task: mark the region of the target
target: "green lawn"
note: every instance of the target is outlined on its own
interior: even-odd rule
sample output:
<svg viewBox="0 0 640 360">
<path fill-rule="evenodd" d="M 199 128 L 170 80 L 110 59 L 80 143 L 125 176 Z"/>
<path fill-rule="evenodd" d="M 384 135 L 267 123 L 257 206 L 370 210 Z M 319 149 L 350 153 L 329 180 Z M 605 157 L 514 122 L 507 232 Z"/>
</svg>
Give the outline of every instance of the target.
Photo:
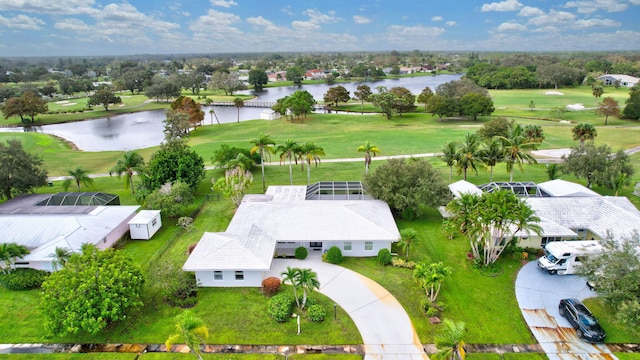
<svg viewBox="0 0 640 360">
<path fill-rule="evenodd" d="M 195 359 L 192 354 L 148 352 L 143 354 L 119 353 L 90 353 L 58 354 L 0 354 L 0 360 L 21 360 L 32 359 L 37 356 L 38 359 L 49 360 L 100 360 L 104 359 L 125 360 L 133 360 L 137 359 L 144 360 L 161 360 L 170 359 L 175 360 L 186 359 Z M 286 356 L 271 354 L 235 354 L 226 353 L 222 354 L 202 354 L 204 360 L 284 360 Z M 355 360 L 362 359 L 362 356 L 351 354 L 295 354 L 287 357 L 288 359 L 309 360 Z"/>
</svg>

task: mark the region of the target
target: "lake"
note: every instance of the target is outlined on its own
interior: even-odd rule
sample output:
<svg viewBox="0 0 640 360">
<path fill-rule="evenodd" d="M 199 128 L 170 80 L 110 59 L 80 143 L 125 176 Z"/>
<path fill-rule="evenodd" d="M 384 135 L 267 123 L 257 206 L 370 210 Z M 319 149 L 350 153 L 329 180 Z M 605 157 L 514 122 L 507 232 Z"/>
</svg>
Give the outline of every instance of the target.
<svg viewBox="0 0 640 360">
<path fill-rule="evenodd" d="M 165 110 L 154 110 L 118 115 L 108 118 L 101 118 L 76 122 L 19 128 L 0 128 L 0 131 L 14 131 L 37 132 L 55 135 L 73 143 L 79 150 L 96 152 L 105 151 L 125 151 L 151 147 L 159 145 L 164 140 L 163 123 L 165 116 Z M 324 84 L 317 84 L 271 88 L 258 92 L 248 90 L 239 93 L 249 94 L 257 97 L 251 101 L 273 102 L 298 90 L 307 90 L 318 100 L 322 101 L 324 95 L 331 87 L 339 85 L 343 86 L 352 94 L 362 82 L 353 82 L 330 85 Z M 442 83 L 460 79 L 461 75 L 439 75 L 422 77 L 391 79 L 366 82 L 375 93 L 378 86 L 385 86 L 389 88 L 397 86 L 403 86 L 410 90 L 413 94 L 418 95 L 426 85 L 433 90 Z M 202 109 L 205 113 L 204 125 L 216 125 L 216 119 L 211 117 L 209 110 L 213 108 L 221 124 L 237 122 L 238 112 L 236 107 L 203 106 Z M 259 119 L 260 113 L 265 108 L 249 107 L 242 107 L 239 114 L 240 121 Z"/>
</svg>

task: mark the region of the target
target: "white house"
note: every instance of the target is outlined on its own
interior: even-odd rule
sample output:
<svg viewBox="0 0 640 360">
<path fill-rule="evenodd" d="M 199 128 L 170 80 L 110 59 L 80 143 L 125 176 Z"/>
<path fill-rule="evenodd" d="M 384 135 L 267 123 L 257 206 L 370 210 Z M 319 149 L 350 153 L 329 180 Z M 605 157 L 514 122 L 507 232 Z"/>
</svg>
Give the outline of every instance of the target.
<svg viewBox="0 0 640 360">
<path fill-rule="evenodd" d="M 599 80 L 603 81 L 604 85 L 611 86 L 615 86 L 615 85 L 627 87 L 632 87 L 638 83 L 640 79 L 632 76 L 621 74 L 607 74 L 598 77 Z"/>
<path fill-rule="evenodd" d="M 237 210 L 226 231 L 219 233 L 205 233 L 183 266 L 184 271 L 194 271 L 199 285 L 209 287 L 260 286 L 265 274 L 270 269 L 273 256 L 292 255 L 297 247 L 306 247 L 312 256 L 321 254 L 333 246 L 340 247 L 344 256 L 362 257 L 375 256 L 381 248 L 390 249 L 391 243 L 399 240 L 400 235 L 388 205 L 382 201 L 369 199 L 355 183 L 338 182 L 328 182 L 305 186 L 270 186 L 265 195 L 247 195 Z"/>
<path fill-rule="evenodd" d="M 142 210 L 128 222 L 131 239 L 139 239 L 148 240 L 161 228 L 162 224 L 160 210 Z"/>
<path fill-rule="evenodd" d="M 8 201 L 0 205 L 0 226 L 1 232 L 0 243 L 14 243 L 27 247 L 31 253 L 14 263 L 16 267 L 26 267 L 50 271 L 54 270 L 52 255 L 57 247 L 69 249 L 73 252 L 80 252 L 81 246 L 86 243 L 91 243 L 101 250 L 111 247 L 129 230 L 127 222 L 134 217 L 139 206 L 99 205 L 64 205 L 75 193 L 65 193 L 64 202 L 50 201 L 57 196 L 48 194 L 26 195 Z M 84 199 L 73 203 L 87 203 Z"/>
<path fill-rule="evenodd" d="M 542 234 L 526 233 L 519 234 L 519 246 L 526 247 L 536 247 L 545 246 L 548 242 L 566 240 L 599 240 L 605 238 L 610 234 L 615 238 L 620 238 L 632 235 L 634 231 L 640 231 L 640 211 L 625 197 L 602 196 L 581 185 L 563 180 L 552 180 L 537 185 L 537 191 L 527 193 L 525 201 L 534 211 L 541 220 L 539 224 L 542 229 Z M 476 189 L 484 188 L 488 190 L 492 187 L 482 186 L 478 187 L 462 180 L 448 186 L 456 197 L 465 192 L 477 193 Z"/>
</svg>

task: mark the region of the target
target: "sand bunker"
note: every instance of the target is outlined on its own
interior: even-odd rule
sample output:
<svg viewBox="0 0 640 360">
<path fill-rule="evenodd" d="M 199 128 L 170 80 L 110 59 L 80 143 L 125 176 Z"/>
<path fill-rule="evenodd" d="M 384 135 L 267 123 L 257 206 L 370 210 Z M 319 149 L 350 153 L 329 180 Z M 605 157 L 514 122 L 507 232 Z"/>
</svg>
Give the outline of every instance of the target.
<svg viewBox="0 0 640 360">
<path fill-rule="evenodd" d="M 76 103 L 71 102 L 67 102 L 63 104 L 59 104 L 62 106 L 70 106 L 78 104 Z"/>
<path fill-rule="evenodd" d="M 566 108 L 569 110 L 584 110 L 585 108 L 583 104 L 581 103 L 575 103 L 577 104 L 572 104 L 566 105 Z"/>
<path fill-rule="evenodd" d="M 65 104 L 70 102 L 67 100 L 63 100 L 65 101 L 57 101 L 56 104 L 61 104 L 59 105 Z"/>
<path fill-rule="evenodd" d="M 545 92 L 545 95 L 565 95 L 561 92 L 557 91 L 549 91 Z"/>
</svg>

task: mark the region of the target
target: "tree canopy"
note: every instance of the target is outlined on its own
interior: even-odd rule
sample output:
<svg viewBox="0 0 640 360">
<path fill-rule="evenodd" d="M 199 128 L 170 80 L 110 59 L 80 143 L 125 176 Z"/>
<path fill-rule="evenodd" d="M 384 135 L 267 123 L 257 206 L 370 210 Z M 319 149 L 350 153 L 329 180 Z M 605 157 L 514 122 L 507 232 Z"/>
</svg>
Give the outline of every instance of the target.
<svg viewBox="0 0 640 360">
<path fill-rule="evenodd" d="M 21 96 L 17 97 L 8 98 L 0 108 L 4 114 L 6 120 L 7 119 L 13 116 L 19 116 L 22 123 L 35 123 L 35 116 L 38 114 L 46 113 L 48 110 L 47 102 L 40 96 L 33 92 L 28 91 L 22 94 Z"/>
<path fill-rule="evenodd" d="M 44 327 L 51 333 L 58 336 L 83 332 L 94 334 L 101 332 L 108 324 L 126 319 L 127 312 L 142 306 L 142 295 L 144 279 L 142 273 L 135 263 L 126 252 L 112 249 L 100 250 L 92 245 L 83 245 L 81 253 L 72 255 L 65 264 L 64 268 L 51 274 L 44 282 L 42 286 L 43 291 L 40 306 L 45 317 Z"/>
<path fill-rule="evenodd" d="M 325 104 L 331 105 L 335 103 L 336 106 L 338 106 L 339 102 L 348 102 L 351 98 L 348 92 L 345 87 L 341 86 L 336 86 L 330 88 L 324 95 L 324 100 Z"/>
<path fill-rule="evenodd" d="M 97 90 L 94 94 L 89 97 L 87 104 L 90 106 L 101 105 L 104 107 L 105 111 L 109 111 L 109 104 L 119 104 L 123 102 L 120 97 L 115 95 L 111 89 L 105 88 L 101 89 Z"/>
<path fill-rule="evenodd" d="M 372 172 L 364 175 L 363 183 L 369 194 L 378 199 L 386 202 L 397 215 L 402 214 L 405 210 L 410 211 L 404 215 L 412 219 L 411 212 L 416 216 L 422 214 L 422 206 L 435 207 L 445 204 L 449 199 L 449 190 L 440 173 L 425 159 L 410 158 L 412 159 L 391 159 L 379 166 Z"/>
<path fill-rule="evenodd" d="M 625 184 L 629 184 L 631 176 L 634 174 L 634 169 L 628 156 L 622 149 L 614 154 L 609 146 L 605 145 L 596 146 L 592 144 L 587 144 L 583 147 L 573 147 L 570 153 L 562 157 L 562 166 L 563 172 L 572 173 L 578 178 L 586 178 L 589 189 L 594 184 L 614 189 L 616 181 L 621 174 L 626 178 L 622 180 Z"/>
<path fill-rule="evenodd" d="M 8 139 L 6 143 L 0 141 L 0 196 L 6 199 L 10 199 L 15 195 L 31 192 L 36 188 L 47 184 L 47 172 L 43 167 L 43 162 L 41 158 L 35 155 L 30 154 L 25 151 L 20 141 L 16 139 Z"/>
<path fill-rule="evenodd" d="M 199 182 L 204 176 L 204 159 L 189 147 L 184 140 L 173 140 L 165 142 L 161 145 L 159 150 L 152 154 L 148 163 L 144 170 L 140 175 L 144 188 L 151 190 L 158 188 L 166 183 L 171 183 L 177 180 L 185 182 L 191 189 L 195 189 Z"/>
<path fill-rule="evenodd" d="M 249 76 L 248 81 L 249 84 L 254 86 L 254 90 L 259 91 L 261 91 L 266 84 L 268 83 L 268 78 L 267 74 L 264 69 L 254 69 L 249 72 Z"/>
</svg>

